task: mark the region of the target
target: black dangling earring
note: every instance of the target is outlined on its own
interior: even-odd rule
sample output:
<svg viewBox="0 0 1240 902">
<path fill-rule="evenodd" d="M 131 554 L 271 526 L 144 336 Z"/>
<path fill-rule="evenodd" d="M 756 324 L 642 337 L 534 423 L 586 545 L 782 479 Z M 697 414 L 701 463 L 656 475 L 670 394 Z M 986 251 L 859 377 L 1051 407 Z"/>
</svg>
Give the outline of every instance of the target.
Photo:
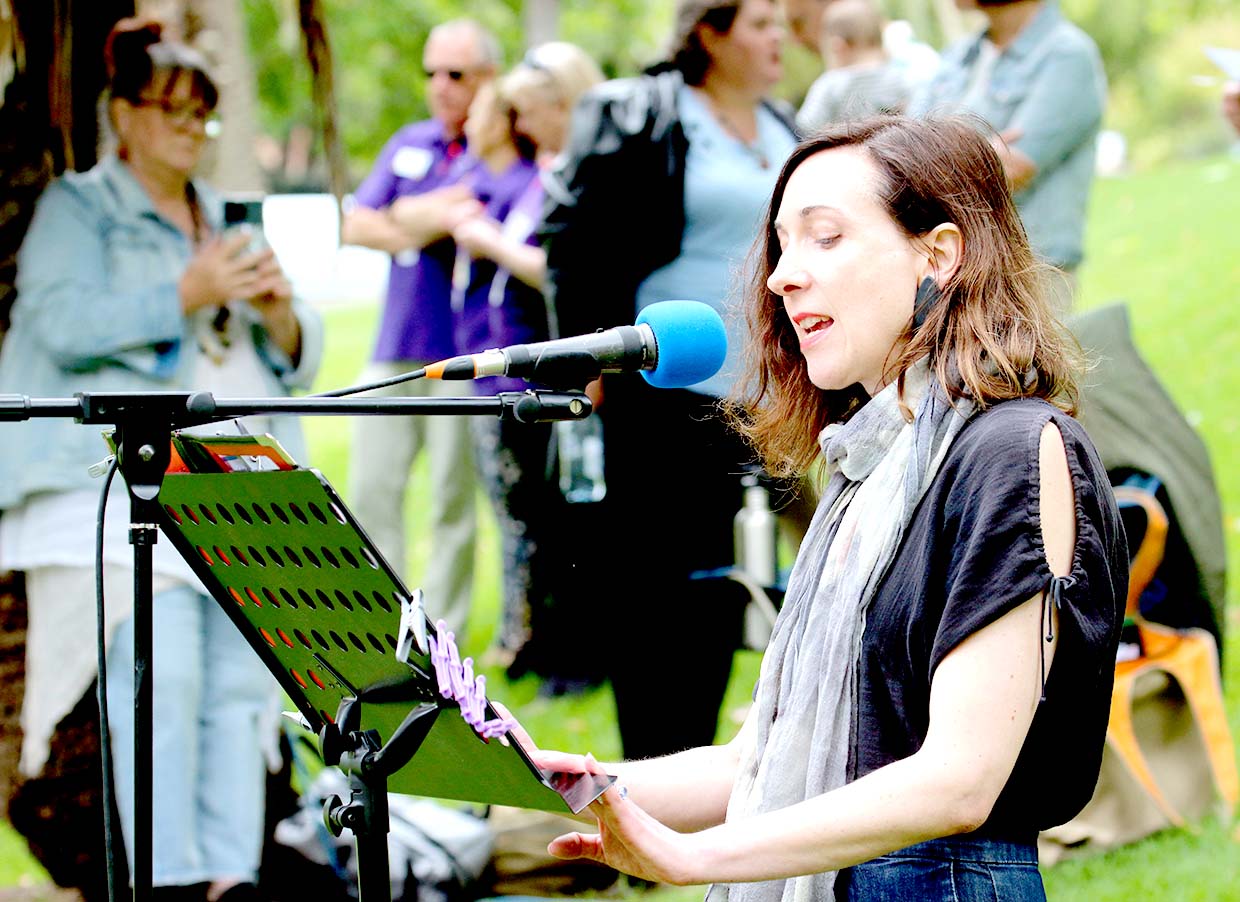
<svg viewBox="0 0 1240 902">
<path fill-rule="evenodd" d="M 932 307 L 942 299 L 942 293 L 936 281 L 928 275 L 920 283 L 916 292 L 913 319 L 914 330 L 919 329 L 924 323 Z"/>
</svg>

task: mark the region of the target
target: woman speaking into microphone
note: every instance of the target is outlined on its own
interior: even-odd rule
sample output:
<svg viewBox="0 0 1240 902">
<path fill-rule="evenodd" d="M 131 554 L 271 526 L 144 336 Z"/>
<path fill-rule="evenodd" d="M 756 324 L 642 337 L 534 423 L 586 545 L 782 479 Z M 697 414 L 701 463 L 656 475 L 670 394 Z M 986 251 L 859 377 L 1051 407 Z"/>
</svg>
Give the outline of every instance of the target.
<svg viewBox="0 0 1240 902">
<path fill-rule="evenodd" d="M 614 773 L 618 782 L 588 809 L 599 832 L 566 834 L 550 844 L 553 855 L 594 859 L 647 879 L 678 884 L 712 883 L 709 902 L 791 902 L 795 900 L 1044 900 L 1036 847 L 1037 833 L 1073 817 L 1092 796 L 1103 748 L 1127 579 L 1126 547 L 1108 477 L 1086 433 L 1072 416 L 1078 371 L 1071 341 L 1055 319 L 995 151 L 972 121 L 877 118 L 834 127 L 799 145 L 779 172 L 746 297 L 751 377 L 734 407 L 737 425 L 776 471 L 802 472 L 821 455 L 829 478 L 792 574 L 745 723 L 734 741 L 649 761 L 599 765 L 590 757 L 529 749 L 538 765 L 552 770 Z M 612 640 L 640 657 L 645 637 L 640 625 L 627 622 Z M 683 690 L 670 680 L 661 705 L 675 712 Z"/>
</svg>

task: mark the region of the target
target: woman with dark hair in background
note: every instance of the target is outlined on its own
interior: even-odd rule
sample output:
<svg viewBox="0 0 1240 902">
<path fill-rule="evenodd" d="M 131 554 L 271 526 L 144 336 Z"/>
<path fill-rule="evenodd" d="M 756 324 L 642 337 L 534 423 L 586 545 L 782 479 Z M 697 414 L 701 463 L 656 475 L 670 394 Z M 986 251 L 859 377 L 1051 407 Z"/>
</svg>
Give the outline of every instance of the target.
<svg viewBox="0 0 1240 902">
<path fill-rule="evenodd" d="M 221 234 L 223 200 L 193 176 L 219 95 L 202 58 L 190 48 L 162 37 L 158 23 L 132 19 L 119 22 L 108 40 L 109 117 L 117 139 L 116 151 L 88 172 L 67 174 L 49 186 L 38 206 L 19 258 L 16 303 L 0 360 L 2 391 L 61 397 L 79 391 L 205 389 L 231 396 L 277 395 L 310 384 L 321 354 L 321 330 L 316 316 L 293 299 L 289 284 L 270 250 L 251 251 L 246 234 Z M 275 742 L 276 685 L 235 627 L 167 542 L 154 545 L 153 665 L 154 787 L 153 882 L 161 896 L 242 902 L 256 897 L 265 790 L 264 750 Z M 95 679 L 94 530 L 98 490 L 86 469 L 107 454 L 97 428 L 42 418 L 13 431 L 0 448 L 0 565 L 26 572 L 29 616 L 22 771 L 33 776 L 45 765 L 51 733 Z M 114 486 L 105 532 L 108 706 L 113 728 L 117 802 L 131 862 L 134 814 L 132 558 L 125 534 L 128 506 L 119 484 Z M 295 419 L 246 421 L 249 431 L 270 431 L 300 460 L 305 450 Z"/>
<path fill-rule="evenodd" d="M 549 200 L 545 229 L 549 286 L 561 336 L 630 323 L 640 309 L 659 300 L 688 299 L 708 303 L 725 315 L 732 349 L 720 375 L 685 390 L 655 390 L 637 376 L 606 377 L 599 410 L 604 429 L 606 494 L 599 517 L 607 535 L 577 537 L 583 566 L 593 575 L 592 601 L 635 642 L 618 644 L 608 665 L 626 758 L 647 757 L 712 742 L 735 648 L 739 648 L 746 589 L 720 576 L 733 565 L 732 520 L 742 501 L 741 471 L 752 456 L 742 440 L 727 430 L 717 408 L 732 384 L 742 331 L 731 315 L 733 280 L 757 229 L 779 166 L 796 141 L 788 117 L 763 99 L 782 76 L 783 27 L 773 0 L 681 0 L 669 60 L 642 77 L 605 83 L 584 96 L 574 113 L 570 141 L 562 160 L 545 179 Z M 662 704 L 671 691 L 682 701 L 673 709 Z"/>
<path fill-rule="evenodd" d="M 747 295 L 751 367 L 737 421 L 773 469 L 803 472 L 821 453 L 830 478 L 797 560 L 745 724 L 733 742 L 652 761 L 599 765 L 587 757 L 532 750 L 536 763 L 555 770 L 613 772 L 619 782 L 590 807 L 601 832 L 565 834 L 550 845 L 554 855 L 595 859 L 654 881 L 713 884 L 709 901 L 1044 899 L 1035 846 L 1039 830 L 1070 820 L 1092 795 L 1102 753 L 1127 579 L 1126 549 L 1107 475 L 1087 435 L 1073 417 L 1076 369 L 1072 347 L 1054 316 L 1004 177 L 1000 157 L 971 122 L 876 118 L 828 129 L 798 147 L 780 172 Z M 644 636 L 627 625 L 624 634 L 639 653 Z M 677 686 L 669 683 L 663 705 L 675 709 Z"/>
</svg>

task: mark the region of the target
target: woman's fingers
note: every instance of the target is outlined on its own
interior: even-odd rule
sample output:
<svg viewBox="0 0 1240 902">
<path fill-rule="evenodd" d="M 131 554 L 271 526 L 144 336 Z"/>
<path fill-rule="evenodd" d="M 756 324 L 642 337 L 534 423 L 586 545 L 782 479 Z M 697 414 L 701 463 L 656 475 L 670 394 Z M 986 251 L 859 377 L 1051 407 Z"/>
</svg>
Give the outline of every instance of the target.
<svg viewBox="0 0 1240 902">
<path fill-rule="evenodd" d="M 629 799 L 622 785 L 613 785 L 589 807 L 598 822 L 598 833 L 572 832 L 559 836 L 548 845 L 548 853 L 560 859 L 587 859 L 604 863 L 625 873 L 660 882 L 683 883 L 688 876 L 694 876 L 684 861 L 680 843 L 682 838 L 656 820 Z"/>
<path fill-rule="evenodd" d="M 595 834 L 585 834 L 578 832 L 574 832 L 555 838 L 548 846 L 548 853 L 557 858 L 564 859 L 587 859 L 606 863 L 606 858 L 602 843 L 601 835 Z"/>
<path fill-rule="evenodd" d="M 516 720 L 506 706 L 491 699 L 489 703 L 500 717 L 510 719 L 514 725 L 509 732 L 535 765 L 547 772 L 605 774 L 602 765 L 591 756 L 551 750 L 540 749 L 529 734 Z"/>
<path fill-rule="evenodd" d="M 586 761 L 585 756 L 551 750 L 536 749 L 536 753 L 531 753 L 531 758 L 544 770 L 569 773 L 592 773 Z"/>
<path fill-rule="evenodd" d="M 537 763 L 536 759 L 539 749 L 525 729 L 519 723 L 506 706 L 494 700 L 487 701 L 500 717 L 509 721 L 514 725 L 508 731 L 524 752 Z M 501 742 L 507 743 L 506 738 L 501 737 Z"/>
<path fill-rule="evenodd" d="M 237 231 L 227 232 L 206 243 L 203 248 L 204 252 L 214 254 L 226 259 L 236 258 L 251 241 L 251 236 L 243 231 Z"/>
<path fill-rule="evenodd" d="M 279 272 L 280 268 L 273 251 L 268 247 L 254 252 L 243 251 L 228 258 L 230 265 L 235 269 L 244 271 L 251 270 L 264 274 L 272 272 Z"/>
</svg>

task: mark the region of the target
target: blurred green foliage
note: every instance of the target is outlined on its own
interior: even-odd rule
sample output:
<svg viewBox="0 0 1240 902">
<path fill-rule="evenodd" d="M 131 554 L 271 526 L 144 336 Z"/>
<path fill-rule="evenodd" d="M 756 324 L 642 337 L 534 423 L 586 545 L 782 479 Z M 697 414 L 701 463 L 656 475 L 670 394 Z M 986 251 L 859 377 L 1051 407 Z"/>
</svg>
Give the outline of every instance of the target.
<svg viewBox="0 0 1240 902">
<path fill-rule="evenodd" d="M 1225 77 L 1203 53 L 1203 45 L 1240 48 L 1240 8 L 1235 15 L 1211 18 L 1188 24 L 1161 39 L 1156 52 L 1150 53 L 1144 64 L 1121 79 L 1112 77 L 1107 126 L 1123 133 L 1129 140 L 1133 165 L 1141 169 L 1177 158 L 1202 158 L 1228 146 L 1236 138 L 1220 115 L 1220 96 Z"/>
<path fill-rule="evenodd" d="M 1225 148 L 1234 138 L 1219 114 L 1219 103 L 1224 77 L 1203 52 L 1204 45 L 1240 47 L 1240 5 L 1234 0 L 1060 0 L 1064 13 L 1091 35 L 1099 45 L 1110 85 L 1110 100 L 1105 125 L 1122 133 L 1128 139 L 1132 164 L 1142 167 L 1177 158 L 1200 158 Z"/>
<path fill-rule="evenodd" d="M 427 116 L 421 54 L 427 33 L 436 24 L 466 15 L 490 27 L 504 47 L 506 64 L 517 62 L 525 51 L 521 0 L 418 0 L 324 0 L 333 59 L 340 124 L 354 184 L 360 179 L 386 139 L 401 126 Z M 311 95 L 309 70 L 302 47 L 295 0 L 242 0 L 258 87 L 261 129 L 281 141 L 296 124 L 318 127 Z M 608 76 L 631 74 L 658 58 L 671 21 L 670 0 L 609 0 L 603 4 L 586 0 L 560 0 L 560 38 L 577 43 L 593 55 Z"/>
<path fill-rule="evenodd" d="M 1112 93 L 1106 126 L 1125 133 L 1137 165 L 1158 162 L 1177 156 L 1199 156 L 1222 149 L 1231 138 L 1217 111 L 1222 78 L 1202 52 L 1203 44 L 1240 47 L 1240 18 L 1237 0 L 1060 0 L 1064 13 L 1092 36 L 1100 47 Z M 421 53 L 427 32 L 436 23 L 467 14 L 488 25 L 501 41 L 509 65 L 524 53 L 522 0 L 418 0 L 325 0 L 342 133 L 354 183 L 363 175 L 385 140 L 401 125 L 426 116 Z M 259 91 L 261 129 L 281 141 L 296 124 L 318 128 L 297 20 L 296 0 L 242 0 Z M 560 37 L 586 48 L 609 76 L 631 75 L 659 57 L 670 28 L 675 0 L 559 0 Z M 932 0 L 881 0 L 888 14 L 910 19 L 922 39 L 937 45 L 943 40 Z M 788 53 L 788 74 L 776 93 L 789 100 L 798 100 L 820 67 L 813 55 L 795 46 Z"/>
</svg>

